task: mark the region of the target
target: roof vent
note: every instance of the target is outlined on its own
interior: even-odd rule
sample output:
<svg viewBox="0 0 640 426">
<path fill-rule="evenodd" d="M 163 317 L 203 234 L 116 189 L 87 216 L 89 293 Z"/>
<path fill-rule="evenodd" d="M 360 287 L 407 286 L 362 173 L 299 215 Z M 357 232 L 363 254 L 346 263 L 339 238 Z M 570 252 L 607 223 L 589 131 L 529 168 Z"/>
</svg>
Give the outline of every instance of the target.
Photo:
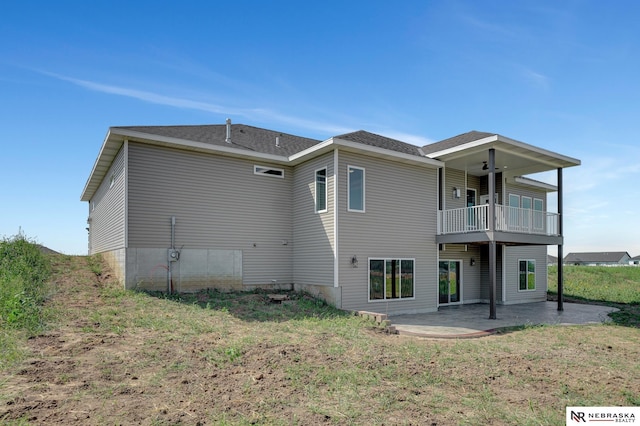
<svg viewBox="0 0 640 426">
<path fill-rule="evenodd" d="M 228 118 L 226 120 L 226 137 L 225 142 L 227 143 L 231 143 L 231 120 L 232 119 Z"/>
<path fill-rule="evenodd" d="M 276 147 L 280 147 L 280 137 L 278 136 L 276 136 L 275 143 Z"/>
</svg>

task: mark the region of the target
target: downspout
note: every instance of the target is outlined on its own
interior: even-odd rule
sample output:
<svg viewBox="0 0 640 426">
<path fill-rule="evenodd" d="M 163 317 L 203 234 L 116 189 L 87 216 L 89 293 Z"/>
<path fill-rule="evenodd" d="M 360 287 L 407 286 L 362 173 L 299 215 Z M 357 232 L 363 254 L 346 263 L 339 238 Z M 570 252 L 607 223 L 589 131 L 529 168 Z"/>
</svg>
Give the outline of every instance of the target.
<svg viewBox="0 0 640 426">
<path fill-rule="evenodd" d="M 175 228 L 176 220 L 175 216 L 171 216 L 171 247 L 168 253 L 168 285 L 167 292 L 171 295 L 173 292 L 172 268 L 174 261 L 171 256 L 175 256 Z"/>
</svg>

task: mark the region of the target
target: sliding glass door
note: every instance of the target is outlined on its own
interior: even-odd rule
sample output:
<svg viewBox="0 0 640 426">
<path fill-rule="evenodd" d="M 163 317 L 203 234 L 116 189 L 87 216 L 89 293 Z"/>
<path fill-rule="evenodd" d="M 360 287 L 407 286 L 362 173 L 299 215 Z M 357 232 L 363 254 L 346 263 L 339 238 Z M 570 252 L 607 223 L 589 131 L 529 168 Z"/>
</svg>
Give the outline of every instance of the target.
<svg viewBox="0 0 640 426">
<path fill-rule="evenodd" d="M 439 304 L 459 303 L 461 300 L 460 292 L 461 278 L 461 262 L 456 260 L 443 260 L 439 262 Z"/>
</svg>

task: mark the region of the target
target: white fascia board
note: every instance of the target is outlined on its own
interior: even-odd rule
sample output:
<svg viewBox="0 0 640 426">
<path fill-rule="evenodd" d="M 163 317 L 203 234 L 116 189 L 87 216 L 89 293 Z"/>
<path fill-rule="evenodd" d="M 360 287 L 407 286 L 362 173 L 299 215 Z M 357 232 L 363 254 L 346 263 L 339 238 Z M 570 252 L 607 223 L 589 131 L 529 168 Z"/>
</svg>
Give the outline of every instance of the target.
<svg viewBox="0 0 640 426">
<path fill-rule="evenodd" d="M 388 157 L 405 162 L 407 162 L 423 164 L 438 168 L 444 167 L 444 162 L 427 157 L 422 157 L 373 146 L 365 145 L 360 143 L 343 140 L 341 139 L 333 138 L 334 144 L 339 147 L 343 147 L 366 153 L 375 154 L 382 156 Z"/>
<path fill-rule="evenodd" d="M 565 163 L 570 163 L 565 167 L 581 165 L 581 161 L 577 159 L 525 143 L 499 135 L 493 135 L 450 148 L 428 154 L 429 158 L 436 158 L 453 154 L 464 154 L 464 151 L 473 150 L 480 147 L 488 149 L 492 147 L 490 144 L 497 142 L 501 142 L 507 144 L 553 158 Z"/>
<path fill-rule="evenodd" d="M 538 189 L 542 189 L 548 192 L 554 192 L 558 190 L 557 186 L 536 180 L 520 176 L 515 176 L 513 179 L 514 183 L 528 186 L 533 187 Z"/>
<path fill-rule="evenodd" d="M 475 148 L 480 147 L 488 143 L 495 142 L 498 140 L 498 135 L 494 135 L 487 137 L 450 148 L 444 150 L 431 153 L 427 154 L 429 158 L 435 158 L 452 154 L 458 153 Z"/>
<path fill-rule="evenodd" d="M 81 201 L 89 201 L 97 189 L 124 140 L 129 139 L 151 145 L 173 147 L 204 152 L 218 153 L 224 155 L 266 161 L 283 165 L 287 165 L 289 161 L 287 157 L 278 155 L 259 153 L 235 148 L 192 141 L 176 138 L 157 135 L 125 129 L 114 128 L 110 128 L 107 134 L 87 182 L 81 196 Z M 110 150 L 114 152 L 109 153 Z"/>
<path fill-rule="evenodd" d="M 560 160 L 560 161 L 568 163 L 572 163 L 571 166 L 577 166 L 581 164 L 580 160 L 567 156 L 548 150 L 522 142 L 499 135 L 497 135 L 499 141 L 519 147 L 525 149 Z"/>
<path fill-rule="evenodd" d="M 226 155 L 262 160 L 273 162 L 285 165 L 289 162 L 287 157 L 283 156 L 256 152 L 237 148 L 187 140 L 178 138 L 163 136 L 130 130 L 118 129 L 117 134 L 125 137 L 144 140 L 144 143 L 155 145 L 170 146 L 206 152 L 220 153 Z"/>
<path fill-rule="evenodd" d="M 118 144 L 109 143 L 112 131 L 110 128 L 104 139 L 100 150 L 98 156 L 97 156 L 90 174 L 87 180 L 81 196 L 81 201 L 90 201 L 90 199 L 97 188 L 97 185 L 90 194 L 88 194 L 89 188 L 90 190 L 90 185 L 96 177 L 99 177 L 100 182 L 104 176 L 104 172 L 101 177 L 96 175 L 99 167 L 105 160 L 107 156 L 105 152 L 107 148 L 114 149 Z M 113 156 L 109 155 L 110 159 L 109 164 L 113 161 L 113 158 L 115 158 L 115 153 Z M 99 185 L 99 181 L 97 184 Z M 117 155 L 117 148 L 116 153 Z"/>
<path fill-rule="evenodd" d="M 325 151 L 334 144 L 334 138 L 332 137 L 322 142 L 304 150 L 289 156 L 288 161 L 294 165 L 304 161 L 315 156 L 324 151 Z"/>
</svg>

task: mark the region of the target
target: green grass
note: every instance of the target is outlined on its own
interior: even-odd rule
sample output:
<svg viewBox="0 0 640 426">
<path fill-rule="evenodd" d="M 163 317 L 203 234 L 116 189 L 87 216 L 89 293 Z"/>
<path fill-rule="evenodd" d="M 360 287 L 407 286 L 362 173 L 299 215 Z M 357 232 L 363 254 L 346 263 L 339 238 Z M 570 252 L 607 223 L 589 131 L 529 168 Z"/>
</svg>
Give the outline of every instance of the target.
<svg viewBox="0 0 640 426">
<path fill-rule="evenodd" d="M 563 281 L 565 301 L 602 304 L 617 307 L 620 311 L 610 315 L 615 323 L 627 326 L 640 327 L 640 267 L 627 266 L 615 267 L 580 266 L 563 266 Z M 548 277 L 548 293 L 553 297 L 557 297 L 557 266 L 550 266 Z"/>
<path fill-rule="evenodd" d="M 43 328 L 45 321 L 45 312 L 41 306 L 48 295 L 47 282 L 51 274 L 51 265 L 49 257 L 41 252 L 37 244 L 29 240 L 23 235 L 18 235 L 13 237 L 0 240 L 0 370 L 20 359 L 24 352 L 21 348 L 21 342 L 25 337 L 35 335 Z"/>
<path fill-rule="evenodd" d="M 50 302 L 61 314 L 52 333 L 65 344 L 30 354 L 45 366 L 35 376 L 0 374 L 0 423 L 23 424 L 21 419 L 2 419 L 2 410 L 37 410 L 38 419 L 55 418 L 61 423 L 75 421 L 73 416 L 91 406 L 91 423 L 141 423 L 144 418 L 147 424 L 364 424 L 563 425 L 565 406 L 639 405 L 640 397 L 640 336 L 638 328 L 603 325 L 524 327 L 481 339 L 457 340 L 432 340 L 386 334 L 372 322 L 336 309 L 304 293 L 287 293 L 291 299 L 283 304 L 271 303 L 266 292 L 228 293 L 209 291 L 193 294 L 171 295 L 123 290 L 98 258 L 55 257 L 57 292 Z M 572 297 L 634 307 L 635 295 L 619 288 L 629 285 L 626 279 L 609 289 L 611 294 L 625 295 L 618 298 L 605 294 L 602 300 L 571 289 Z M 49 397 L 57 400 L 47 411 L 32 401 Z M 29 387 L 19 387 L 29 377 L 38 382 Z M 14 371 L 30 371 L 26 362 Z M 604 274 L 599 280 L 615 283 Z"/>
</svg>

